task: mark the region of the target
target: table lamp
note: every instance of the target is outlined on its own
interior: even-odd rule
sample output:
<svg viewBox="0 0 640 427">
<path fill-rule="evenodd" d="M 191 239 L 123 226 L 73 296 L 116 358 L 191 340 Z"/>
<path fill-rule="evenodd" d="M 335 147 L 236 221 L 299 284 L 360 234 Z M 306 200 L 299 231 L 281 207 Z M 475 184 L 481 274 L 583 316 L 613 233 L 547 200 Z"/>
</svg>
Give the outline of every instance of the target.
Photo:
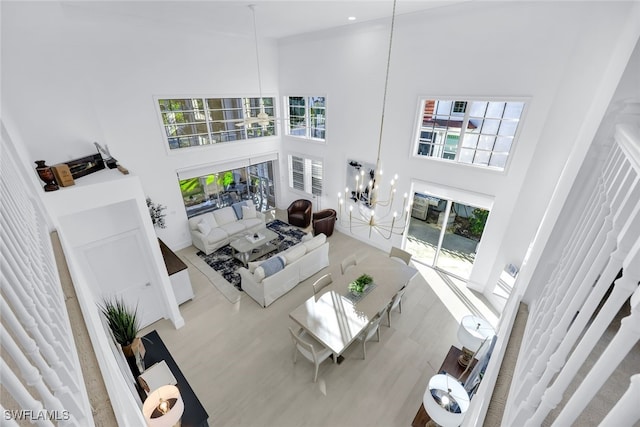
<svg viewBox="0 0 640 427">
<path fill-rule="evenodd" d="M 446 374 L 438 374 L 431 378 L 425 391 L 423 398 L 423 402 L 425 409 L 431 420 L 426 426 L 431 426 L 436 425 L 446 427 L 457 427 L 462 423 L 470 402 L 469 396 L 462 385 L 454 378 Z"/>
<path fill-rule="evenodd" d="M 462 345 L 462 353 L 458 359 L 459 365 L 466 368 L 469 364 L 475 354 L 480 348 L 487 338 L 488 338 L 496 334 L 492 326 L 485 320 L 479 317 L 471 315 L 469 315 L 462 318 L 457 333 L 458 339 Z"/>
<path fill-rule="evenodd" d="M 184 411 L 184 403 L 176 386 L 172 385 L 165 385 L 153 391 L 149 394 L 143 405 L 143 413 L 148 427 L 171 427 L 180 425 L 180 421 Z"/>
</svg>

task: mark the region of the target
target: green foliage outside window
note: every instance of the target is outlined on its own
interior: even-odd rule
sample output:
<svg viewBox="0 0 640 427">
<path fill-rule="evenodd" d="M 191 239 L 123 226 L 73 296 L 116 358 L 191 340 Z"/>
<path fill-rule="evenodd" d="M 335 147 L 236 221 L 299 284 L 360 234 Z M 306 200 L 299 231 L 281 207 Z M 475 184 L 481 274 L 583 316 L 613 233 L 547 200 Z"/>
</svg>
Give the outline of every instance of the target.
<svg viewBox="0 0 640 427">
<path fill-rule="evenodd" d="M 480 237 L 482 234 L 486 224 L 487 218 L 488 220 L 489 211 L 483 209 L 477 208 L 473 210 L 473 216 L 469 219 L 470 231 L 472 235 Z"/>
</svg>

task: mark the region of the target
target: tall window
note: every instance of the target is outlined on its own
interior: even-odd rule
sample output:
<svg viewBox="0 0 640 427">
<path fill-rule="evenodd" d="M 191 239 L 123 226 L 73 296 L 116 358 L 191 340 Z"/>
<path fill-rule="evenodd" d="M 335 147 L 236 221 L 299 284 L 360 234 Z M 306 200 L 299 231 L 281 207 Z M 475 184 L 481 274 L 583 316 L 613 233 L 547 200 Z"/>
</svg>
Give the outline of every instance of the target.
<svg viewBox="0 0 640 427">
<path fill-rule="evenodd" d="M 417 144 L 417 155 L 444 159 L 466 164 L 471 164 L 500 170 L 504 170 L 514 141 L 524 106 L 524 102 L 498 101 L 460 101 L 425 99 L 421 106 L 421 119 Z"/>
<path fill-rule="evenodd" d="M 326 112 L 325 97 L 309 97 L 291 96 L 287 97 L 288 111 L 288 121 L 287 132 L 289 135 L 318 140 L 325 140 L 325 122 Z"/>
<path fill-rule="evenodd" d="M 244 120 L 250 117 L 255 117 L 260 111 L 260 98 L 187 98 L 183 99 L 158 99 L 162 121 L 170 150 L 205 145 L 275 135 L 276 129 L 273 121 L 265 126 L 258 123 L 245 124 Z M 271 117 L 275 116 L 274 98 L 263 98 L 266 113 Z"/>
<path fill-rule="evenodd" d="M 289 171 L 289 186 L 294 189 L 297 190 L 314 195 L 320 196 L 322 193 L 323 165 L 321 161 L 317 160 L 309 159 L 293 155 L 288 155 Z"/>
</svg>

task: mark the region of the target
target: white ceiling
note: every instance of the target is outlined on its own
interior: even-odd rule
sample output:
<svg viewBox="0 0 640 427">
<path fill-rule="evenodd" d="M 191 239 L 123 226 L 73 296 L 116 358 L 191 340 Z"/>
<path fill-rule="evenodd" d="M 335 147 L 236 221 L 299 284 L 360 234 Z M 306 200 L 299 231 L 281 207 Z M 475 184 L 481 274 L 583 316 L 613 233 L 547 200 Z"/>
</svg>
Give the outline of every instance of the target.
<svg viewBox="0 0 640 427">
<path fill-rule="evenodd" d="M 252 17 L 249 5 L 254 3 L 259 37 L 280 38 L 381 19 L 391 19 L 393 0 L 351 0 L 347 1 L 313 0 L 282 1 L 256 0 L 217 1 L 213 0 L 191 1 L 165 1 L 141 0 L 139 1 L 62 1 L 63 6 L 104 17 L 117 17 L 123 20 L 142 20 L 169 27 L 188 27 L 195 31 L 212 32 L 234 36 L 246 37 L 252 35 Z M 396 7 L 396 15 L 411 13 L 469 0 L 398 0 Z M 356 21 L 347 21 L 348 16 L 356 16 Z"/>
</svg>

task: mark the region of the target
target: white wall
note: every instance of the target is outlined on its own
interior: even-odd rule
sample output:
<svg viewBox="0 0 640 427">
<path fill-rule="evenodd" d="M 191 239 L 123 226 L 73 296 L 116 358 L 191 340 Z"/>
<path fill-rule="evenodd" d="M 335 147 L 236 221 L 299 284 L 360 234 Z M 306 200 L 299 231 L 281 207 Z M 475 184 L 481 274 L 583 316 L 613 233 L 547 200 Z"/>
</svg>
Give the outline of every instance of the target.
<svg viewBox="0 0 640 427">
<path fill-rule="evenodd" d="M 541 219 L 559 174 L 575 142 L 577 131 L 584 123 L 593 95 L 611 59 L 611 47 L 617 43 L 617 29 L 629 18 L 630 2 L 467 2 L 397 17 L 382 153 L 386 173 L 400 173 L 399 188 L 409 190 L 411 179 L 460 188 L 494 197 L 493 209 L 470 281 L 478 290 L 494 282 L 505 263 L 520 263 Z M 168 154 L 153 96 L 194 96 L 257 95 L 257 82 L 251 35 L 218 34 L 214 29 L 175 27 L 110 12 L 104 6 L 99 14 L 73 3 L 31 2 L 2 2 L 2 109 L 9 132 L 19 133 L 31 158 L 54 163 L 94 152 L 92 141 L 108 144 L 114 156 L 140 178 L 146 194 L 167 207 L 167 229 L 156 232 L 174 250 L 190 242 L 175 170 L 235 158 L 249 157 L 281 149 L 280 138 L 193 149 Z M 353 158 L 375 163 L 390 21 L 378 22 L 286 39 L 277 44 L 262 40 L 260 49 L 264 94 L 268 95 L 325 94 L 328 98 L 327 144 L 301 143 L 283 136 L 279 178 L 286 185 L 286 153 L 299 152 L 325 160 L 325 195 L 319 204 L 322 208 L 337 207 L 336 193 L 344 189 L 346 158 Z M 525 97 L 529 100 L 519 139 L 506 173 L 499 173 L 411 156 L 419 96 L 468 96 Z M 279 208 L 300 196 L 281 187 Z M 401 241 L 374 240 L 370 242 L 383 248 Z"/>
<path fill-rule="evenodd" d="M 157 229 L 157 234 L 174 250 L 191 244 L 175 170 L 188 167 L 220 162 L 225 159 L 252 157 L 279 149 L 279 138 L 266 138 L 259 142 L 249 141 L 168 153 L 154 97 L 207 96 L 258 96 L 258 84 L 250 16 L 247 11 L 247 36 L 215 33 L 215 29 L 174 27 L 125 15 L 92 12 L 80 4 L 49 2 L 2 2 L 2 112 L 10 117 L 6 127 L 15 126 L 21 134 L 31 160 L 43 159 L 52 164 L 94 153 L 93 140 L 108 145 L 113 156 L 141 179 L 144 192 L 156 202 L 167 206 L 166 229 Z M 275 41 L 260 41 L 262 83 L 264 96 L 275 96 L 277 92 L 277 58 Z"/>
<path fill-rule="evenodd" d="M 611 57 L 610 45 L 616 42 L 616 28 L 626 20 L 630 5 L 586 2 L 543 2 L 493 3 L 481 2 L 449 6 L 418 14 L 398 16 L 396 20 L 382 152 L 385 173 L 395 171 L 400 175 L 399 188 L 409 189 L 411 179 L 459 188 L 493 197 L 494 203 L 471 279 L 474 288 L 491 290 L 505 264 L 519 265 L 533 237 L 564 164 L 575 143 L 575 135 L 582 125 L 594 93 Z M 353 26 L 348 29 L 285 39 L 280 42 L 280 90 L 282 95 L 295 95 L 300 91 L 327 95 L 327 145 L 304 144 L 283 136 L 283 152 L 306 150 L 323 159 L 326 165 L 323 207 L 337 207 L 335 193 L 344 190 L 346 158 L 354 158 L 375 163 L 389 32 L 389 20 L 374 25 Z M 419 96 L 525 97 L 529 99 L 509 168 L 502 173 L 412 156 L 413 138 L 416 130 Z M 373 243 L 381 247 L 399 243 L 399 239 L 389 242 L 374 239 Z"/>
</svg>

